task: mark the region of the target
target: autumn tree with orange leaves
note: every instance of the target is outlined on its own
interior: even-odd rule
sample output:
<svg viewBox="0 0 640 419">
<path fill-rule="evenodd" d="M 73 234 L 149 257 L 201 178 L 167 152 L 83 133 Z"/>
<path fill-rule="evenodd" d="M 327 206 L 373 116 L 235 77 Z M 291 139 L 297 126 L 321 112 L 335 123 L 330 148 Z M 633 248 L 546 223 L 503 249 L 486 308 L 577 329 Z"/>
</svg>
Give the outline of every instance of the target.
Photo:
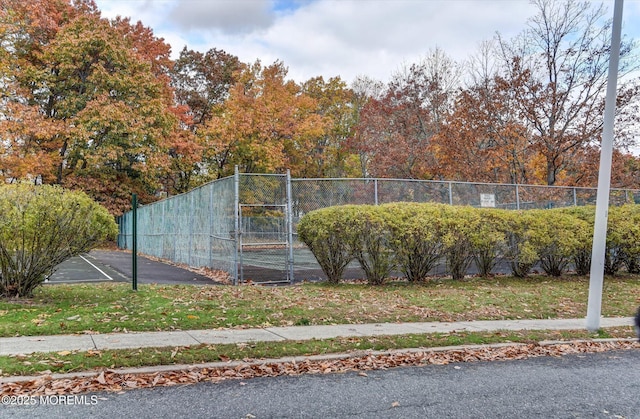
<svg viewBox="0 0 640 419">
<path fill-rule="evenodd" d="M 535 183 L 533 178 L 534 162 L 530 141 L 531 133 L 520 117 L 517 107 L 518 90 L 522 88 L 523 80 L 512 72 L 508 77 L 504 77 L 487 73 L 482 74 L 471 87 L 463 90 L 458 94 L 454 112 L 449 116 L 440 133 L 434 140 L 436 158 L 439 163 L 439 173 L 441 177 L 452 180 L 505 183 Z"/>
<path fill-rule="evenodd" d="M 367 164 L 366 173 L 371 176 L 422 179 L 431 179 L 437 176 L 438 163 L 434 155 L 433 140 L 439 134 L 448 115 L 453 110 L 453 101 L 458 78 L 457 64 L 440 49 L 436 49 L 430 55 L 420 62 L 412 65 L 397 73 L 388 85 L 380 98 L 373 98 L 367 101 L 360 114 L 356 135 L 351 144 L 355 152 L 366 156 Z"/>
<path fill-rule="evenodd" d="M 2 54 L 9 57 L 9 67 L 2 77 L 9 89 L 0 125 L 3 138 L 4 156 L 0 169 L 6 178 L 34 177 L 46 182 L 84 190 L 115 212 L 127 208 L 132 190 L 149 200 L 158 187 L 157 179 L 168 166 L 167 147 L 177 135 L 176 129 L 181 113 L 174 105 L 167 72 L 171 65 L 169 46 L 154 37 L 149 29 L 122 19 L 111 21 L 102 18 L 92 1 L 70 3 L 59 0 L 42 0 L 25 3 L 11 0 L 3 0 L 4 14 L 15 22 L 3 42 Z"/>
<path fill-rule="evenodd" d="M 282 63 L 277 62 L 264 68 L 260 62 L 245 67 L 239 75 L 237 83 L 230 89 L 228 99 L 222 104 L 213 107 L 213 118 L 198 132 L 205 147 L 203 163 L 213 176 L 217 178 L 232 174 L 236 164 L 244 172 L 282 172 L 289 168 L 294 175 L 300 173 L 311 163 L 313 142 L 325 132 L 327 121 L 317 111 L 318 105 L 315 100 L 307 95 L 302 94 L 300 86 L 294 82 L 286 79 L 287 69 Z"/>
<path fill-rule="evenodd" d="M 238 58 L 221 50 L 213 49 L 203 54 L 184 47 L 171 69 L 171 84 L 175 93 L 175 99 L 179 108 L 185 110 L 181 123 L 180 135 L 169 149 L 171 168 L 162 180 L 164 189 L 168 192 L 182 193 L 213 177 L 202 163 L 202 156 L 206 146 L 203 135 L 199 135 L 199 131 L 207 125 L 213 116 L 214 107 L 224 104 L 228 97 L 230 88 L 234 85 L 242 65 Z"/>
<path fill-rule="evenodd" d="M 343 177 L 358 176 L 358 164 L 357 157 L 350 152 L 348 146 L 348 141 L 354 134 L 359 114 L 356 95 L 353 90 L 348 88 L 345 82 L 338 77 L 334 77 L 326 81 L 321 77 L 315 77 L 302 84 L 302 93 L 315 101 L 317 106 L 315 111 L 324 121 L 324 129 L 322 133 L 312 138 L 308 155 L 308 163 L 298 175 L 306 177 Z"/>
</svg>

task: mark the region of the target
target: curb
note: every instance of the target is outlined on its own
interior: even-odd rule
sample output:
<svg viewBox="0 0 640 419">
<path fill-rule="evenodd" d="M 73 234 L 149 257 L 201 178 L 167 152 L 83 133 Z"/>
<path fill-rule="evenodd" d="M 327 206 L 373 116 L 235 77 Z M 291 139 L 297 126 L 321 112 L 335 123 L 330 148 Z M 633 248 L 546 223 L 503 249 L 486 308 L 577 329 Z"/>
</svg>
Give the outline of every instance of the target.
<svg viewBox="0 0 640 419">
<path fill-rule="evenodd" d="M 321 355 L 301 356 L 261 359 L 242 361 L 221 361 L 197 364 L 162 365 L 134 368 L 102 369 L 82 372 L 46 374 L 31 376 L 18 376 L 0 377 L 0 384 L 29 382 L 44 379 L 59 380 L 96 377 L 102 372 L 107 371 L 122 375 L 150 374 L 172 372 L 181 372 L 199 369 L 225 369 L 243 366 L 311 362 L 336 361 L 367 356 L 382 356 L 423 353 L 437 353 L 461 351 L 467 350 L 513 348 L 528 346 L 532 343 L 501 343 L 482 345 L 466 345 L 425 348 L 412 348 L 375 351 L 359 351 Z M 588 339 L 564 341 L 541 341 L 533 344 L 542 347 L 548 347 L 552 346 L 591 343 L 629 343 L 638 342 L 637 338 L 609 338 L 605 339 Z"/>
</svg>

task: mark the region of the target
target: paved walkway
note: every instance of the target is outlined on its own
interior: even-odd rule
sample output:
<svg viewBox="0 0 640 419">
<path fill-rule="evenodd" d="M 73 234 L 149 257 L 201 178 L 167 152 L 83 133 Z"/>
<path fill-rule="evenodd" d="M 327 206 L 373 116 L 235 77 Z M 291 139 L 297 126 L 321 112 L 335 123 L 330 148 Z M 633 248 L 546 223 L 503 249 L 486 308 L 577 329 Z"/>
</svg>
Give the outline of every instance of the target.
<svg viewBox="0 0 640 419">
<path fill-rule="evenodd" d="M 169 332 L 145 332 L 44 336 L 33 336 L 0 338 L 0 356 L 4 356 L 44 352 L 78 351 L 162 347 L 191 346 L 202 344 L 229 344 L 268 341 L 303 340 L 366 336 L 432 333 L 448 333 L 456 331 L 481 332 L 503 330 L 579 330 L 585 328 L 585 319 L 550 319 L 544 320 L 467 321 L 463 322 L 386 323 L 370 324 L 279 327 L 248 329 L 175 331 Z M 600 326 L 604 328 L 611 327 L 630 326 L 634 323 L 632 317 L 624 318 L 602 318 Z"/>
</svg>

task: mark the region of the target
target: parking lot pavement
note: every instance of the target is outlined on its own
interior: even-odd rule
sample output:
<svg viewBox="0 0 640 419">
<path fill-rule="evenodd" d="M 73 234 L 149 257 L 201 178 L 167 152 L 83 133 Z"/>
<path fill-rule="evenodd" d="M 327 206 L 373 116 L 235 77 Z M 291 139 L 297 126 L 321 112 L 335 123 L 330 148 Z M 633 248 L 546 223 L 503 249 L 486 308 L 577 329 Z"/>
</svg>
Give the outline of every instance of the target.
<svg viewBox="0 0 640 419">
<path fill-rule="evenodd" d="M 49 276 L 45 282 L 50 284 L 61 283 L 95 282 L 116 281 L 125 281 L 131 280 L 120 272 L 108 266 L 103 265 L 88 254 L 84 254 L 69 259 L 57 266 L 53 274 Z"/>
<path fill-rule="evenodd" d="M 45 282 L 49 284 L 64 283 L 97 282 L 132 282 L 132 253 L 118 250 L 92 250 L 91 252 L 71 258 L 58 266 L 53 274 Z M 207 277 L 183 268 L 138 256 L 138 274 L 137 279 L 139 284 L 181 284 L 204 285 L 214 285 L 218 283 Z"/>
</svg>

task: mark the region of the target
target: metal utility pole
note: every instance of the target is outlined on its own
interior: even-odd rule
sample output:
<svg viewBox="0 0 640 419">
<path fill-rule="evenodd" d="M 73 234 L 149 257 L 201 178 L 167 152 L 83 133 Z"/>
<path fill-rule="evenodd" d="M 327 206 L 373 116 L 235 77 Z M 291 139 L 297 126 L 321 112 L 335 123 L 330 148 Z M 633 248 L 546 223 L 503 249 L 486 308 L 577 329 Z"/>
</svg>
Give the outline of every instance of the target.
<svg viewBox="0 0 640 419">
<path fill-rule="evenodd" d="M 602 138 L 594 230 L 590 277 L 590 282 L 586 326 L 589 331 L 597 331 L 600 327 L 600 323 L 606 242 L 611 174 L 617 83 L 619 57 L 620 53 L 623 0 L 615 0 L 612 34 L 610 60 L 609 64 Z"/>
</svg>

